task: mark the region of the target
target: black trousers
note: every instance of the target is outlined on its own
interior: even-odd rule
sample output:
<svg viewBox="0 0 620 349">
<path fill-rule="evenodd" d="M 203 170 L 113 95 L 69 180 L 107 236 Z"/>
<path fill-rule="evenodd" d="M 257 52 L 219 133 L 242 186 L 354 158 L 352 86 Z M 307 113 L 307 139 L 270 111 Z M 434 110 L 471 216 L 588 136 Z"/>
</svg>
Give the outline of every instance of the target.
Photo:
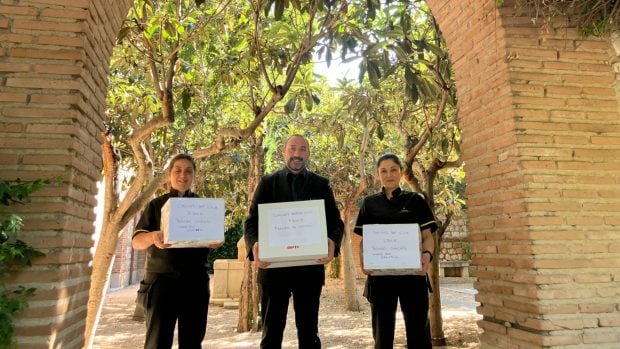
<svg viewBox="0 0 620 349">
<path fill-rule="evenodd" d="M 399 300 L 405 325 L 407 344 L 408 349 L 431 349 L 432 345 L 429 320 L 428 316 L 429 304 L 428 289 L 426 276 L 370 276 L 367 281 L 366 295 L 370 303 L 371 310 L 373 337 L 375 342 L 374 349 L 393 349 L 397 304 Z"/>
<path fill-rule="evenodd" d="M 280 280 L 276 283 L 264 282 L 260 284 L 261 290 L 261 314 L 263 321 L 262 336 L 260 349 L 278 349 L 282 348 L 283 334 L 285 329 L 289 299 L 292 294 L 299 349 L 321 349 L 321 343 L 318 334 L 318 320 L 320 297 L 323 284 L 314 280 L 305 280 L 301 278 L 295 278 L 291 280 Z"/>
<path fill-rule="evenodd" d="M 147 273 L 143 281 L 147 292 L 144 302 L 146 315 L 146 336 L 144 349 L 171 349 L 173 342 L 175 326 L 178 320 L 178 343 L 179 349 L 200 349 L 206 332 L 208 308 L 210 293 L 208 276 L 205 272 L 186 274 L 175 276 L 169 276 L 162 274 Z"/>
</svg>

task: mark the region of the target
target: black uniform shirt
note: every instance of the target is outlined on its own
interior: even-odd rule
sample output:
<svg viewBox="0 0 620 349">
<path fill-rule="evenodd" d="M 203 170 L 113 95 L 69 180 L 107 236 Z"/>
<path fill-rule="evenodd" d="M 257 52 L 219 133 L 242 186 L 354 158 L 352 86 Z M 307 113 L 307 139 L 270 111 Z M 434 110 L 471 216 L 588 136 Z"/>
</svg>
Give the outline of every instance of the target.
<svg viewBox="0 0 620 349">
<path fill-rule="evenodd" d="M 406 224 L 415 223 L 419 224 L 420 230 L 431 229 L 432 233 L 438 228 L 432 212 L 421 194 L 400 190 L 402 189 L 398 188 L 392 192 L 393 197 L 389 200 L 383 191 L 379 193 L 371 195 L 365 198 L 359 212 L 354 231 L 357 235 L 363 235 L 363 225 L 368 224 Z"/>
<path fill-rule="evenodd" d="M 153 245 L 147 248 L 146 263 L 146 272 L 175 274 L 180 273 L 206 273 L 209 248 L 174 248 L 160 249 Z M 160 196 L 150 201 L 137 224 L 132 238 L 141 233 L 160 230 L 161 213 L 161 209 L 170 197 L 199 197 L 194 193 L 190 191 L 183 193 L 173 189 L 168 193 Z"/>
<path fill-rule="evenodd" d="M 271 174 L 263 176 L 257 187 L 249 210 L 249 214 L 245 222 L 244 236 L 248 250 L 248 257 L 253 261 L 253 256 L 251 248 L 258 240 L 258 205 L 268 203 L 324 199 L 327 229 L 327 235 L 335 244 L 334 256 L 338 256 L 344 228 L 344 224 L 340 218 L 340 214 L 331 188 L 328 179 L 305 169 L 297 175 L 295 183 L 293 183 L 293 178 L 296 174 L 291 173 L 286 167 Z M 296 192 L 292 193 L 293 185 Z"/>
</svg>

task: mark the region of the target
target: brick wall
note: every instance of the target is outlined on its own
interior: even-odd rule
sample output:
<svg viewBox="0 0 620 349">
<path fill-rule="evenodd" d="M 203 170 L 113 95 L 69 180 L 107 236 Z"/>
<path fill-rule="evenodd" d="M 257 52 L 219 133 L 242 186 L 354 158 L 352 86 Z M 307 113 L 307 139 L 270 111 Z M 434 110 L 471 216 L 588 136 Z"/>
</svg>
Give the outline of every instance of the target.
<svg viewBox="0 0 620 349">
<path fill-rule="evenodd" d="M 513 0 L 498 10 L 494 1 L 428 1 L 446 37 L 457 79 L 464 154 L 468 176 L 469 233 L 472 244 L 475 284 L 478 290 L 479 312 L 485 317 L 478 323 L 484 331 L 481 340 L 483 348 L 536 348 L 547 347 L 614 348 L 620 347 L 620 239 L 620 161 L 620 122 L 608 39 L 580 38 L 573 24 L 561 19 L 546 27 L 541 22 L 533 25 L 530 15 L 515 13 Z"/>
<path fill-rule="evenodd" d="M 96 182 L 101 177 L 100 134 L 103 124 L 108 67 L 116 33 L 132 1 L 48 0 L 15 1 L 0 0 L 0 178 L 7 180 L 16 179 L 29 180 L 38 178 L 59 179 L 58 183 L 35 193 L 30 204 L 15 207 L 24 218 L 23 239 L 45 252 L 47 257 L 35 261 L 34 266 L 27 271 L 13 276 L 9 283 L 37 287 L 37 293 L 29 307 L 17 321 L 16 333 L 20 348 L 82 348 L 89 280 L 94 214 Z"/>
<path fill-rule="evenodd" d="M 115 257 L 110 277 L 109 288 L 112 289 L 122 288 L 139 282 L 143 271 L 145 260 L 145 250 L 134 250 L 131 246 L 131 238 L 133 234 L 135 225 L 140 217 L 135 216 L 121 232 L 117 248 L 115 252 Z"/>
</svg>

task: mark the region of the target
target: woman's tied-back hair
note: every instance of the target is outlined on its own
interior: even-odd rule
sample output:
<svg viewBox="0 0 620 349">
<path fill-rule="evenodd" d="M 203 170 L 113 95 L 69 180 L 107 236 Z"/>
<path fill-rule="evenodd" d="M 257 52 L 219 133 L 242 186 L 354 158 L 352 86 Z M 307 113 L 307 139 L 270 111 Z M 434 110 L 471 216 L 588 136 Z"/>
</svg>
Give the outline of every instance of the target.
<svg viewBox="0 0 620 349">
<path fill-rule="evenodd" d="M 380 164 L 384 161 L 389 160 L 393 160 L 402 170 L 403 166 L 398 156 L 392 153 L 387 153 L 379 157 L 376 163 L 376 167 L 379 168 Z"/>
<path fill-rule="evenodd" d="M 190 155 L 185 153 L 181 153 L 172 157 L 169 161 L 168 170 L 168 174 L 171 171 L 175 163 L 180 160 L 187 160 L 191 163 L 194 170 L 195 172 L 196 170 L 196 164 L 194 158 Z"/>
</svg>

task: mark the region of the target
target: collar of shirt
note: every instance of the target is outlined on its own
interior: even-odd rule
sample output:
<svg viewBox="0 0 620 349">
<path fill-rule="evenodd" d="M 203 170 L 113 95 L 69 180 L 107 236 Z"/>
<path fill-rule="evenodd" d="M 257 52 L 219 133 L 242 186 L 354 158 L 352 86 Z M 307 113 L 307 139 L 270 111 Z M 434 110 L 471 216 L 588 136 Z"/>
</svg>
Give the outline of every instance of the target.
<svg viewBox="0 0 620 349">
<path fill-rule="evenodd" d="M 402 192 L 402 189 L 399 187 L 397 187 L 392 193 L 392 199 L 394 199 L 398 197 Z M 382 187 L 382 194 L 387 200 L 387 196 L 386 191 L 384 187 Z"/>
<path fill-rule="evenodd" d="M 307 173 L 307 169 L 305 167 L 298 173 L 294 173 L 291 171 L 286 167 L 284 167 L 284 168 L 286 175 L 287 178 L 294 176 L 300 176 L 304 179 Z"/>
<path fill-rule="evenodd" d="M 173 188 L 172 188 L 169 193 L 169 196 L 172 197 L 189 197 L 191 193 L 190 189 L 184 192 L 181 192 Z"/>
</svg>

